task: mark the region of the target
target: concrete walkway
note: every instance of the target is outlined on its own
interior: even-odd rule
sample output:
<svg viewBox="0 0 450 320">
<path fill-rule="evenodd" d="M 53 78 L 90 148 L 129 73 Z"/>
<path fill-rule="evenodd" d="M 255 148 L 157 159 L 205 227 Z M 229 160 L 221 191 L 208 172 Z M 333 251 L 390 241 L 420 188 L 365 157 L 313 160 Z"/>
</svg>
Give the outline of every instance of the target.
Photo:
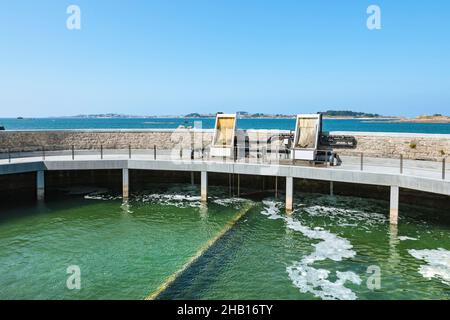
<svg viewBox="0 0 450 320">
<path fill-rule="evenodd" d="M 235 161 L 228 159 L 202 159 L 201 154 L 195 153 L 192 161 L 190 152 L 181 153 L 177 151 L 161 151 L 155 156 L 152 150 L 145 150 L 133 151 L 130 158 L 129 150 L 103 150 L 103 155 L 97 151 L 76 151 L 73 156 L 71 151 L 51 152 L 44 155 L 38 152 L 23 154 L 23 157 L 0 160 L 0 174 L 13 174 L 31 172 L 36 172 L 36 182 L 37 198 L 42 200 L 45 196 L 45 171 L 88 170 L 104 170 L 109 169 L 122 170 L 123 199 L 127 199 L 129 195 L 129 170 L 149 170 L 201 172 L 201 201 L 207 201 L 208 183 L 208 172 L 242 175 L 255 175 L 284 177 L 286 181 L 286 210 L 290 212 L 293 208 L 293 178 L 330 181 L 330 192 L 333 187 L 333 182 L 341 182 L 357 184 L 364 184 L 390 187 L 390 220 L 393 225 L 398 223 L 399 192 L 403 188 L 450 196 L 450 174 L 449 169 L 445 170 L 446 175 L 444 180 L 442 174 L 442 163 L 427 161 L 416 161 L 408 160 L 403 162 L 403 172 L 400 172 L 400 160 L 376 158 L 364 158 L 361 171 L 361 159 L 357 157 L 342 157 L 343 162 L 341 166 L 313 166 L 293 164 L 288 160 L 279 160 L 277 156 L 260 158 L 252 157 Z"/>
</svg>

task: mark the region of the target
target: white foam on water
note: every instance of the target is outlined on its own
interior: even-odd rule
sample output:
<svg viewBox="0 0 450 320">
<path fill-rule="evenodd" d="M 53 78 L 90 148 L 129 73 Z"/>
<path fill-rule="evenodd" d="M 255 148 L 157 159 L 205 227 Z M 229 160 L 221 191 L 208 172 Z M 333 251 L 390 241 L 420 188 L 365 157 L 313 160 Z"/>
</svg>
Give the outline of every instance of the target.
<svg viewBox="0 0 450 320">
<path fill-rule="evenodd" d="M 168 188 L 166 192 L 162 193 L 154 192 L 147 193 L 143 192 L 138 194 L 133 194 L 132 198 L 134 202 L 150 203 L 156 203 L 163 205 L 174 206 L 180 208 L 190 208 L 188 207 L 197 208 L 202 207 L 201 198 L 198 194 L 200 193 L 197 188 L 189 186 L 177 186 Z M 249 201 L 242 198 L 226 198 L 215 195 L 210 195 L 210 201 L 216 204 L 227 207 L 232 206 L 237 210 L 241 207 L 242 203 Z M 96 192 L 85 196 L 85 199 L 96 200 L 115 200 L 122 198 L 119 196 L 114 196 L 106 193 L 100 193 Z"/>
<path fill-rule="evenodd" d="M 122 198 L 119 196 L 115 196 L 107 194 L 103 194 L 93 193 L 84 196 L 84 199 L 91 200 L 100 200 L 104 201 L 117 200 Z"/>
<path fill-rule="evenodd" d="M 135 197 L 134 201 L 140 201 L 145 203 L 148 202 L 156 202 L 162 205 L 169 205 L 181 208 L 192 207 L 201 207 L 201 197 L 188 194 L 165 194 L 153 193 L 151 194 L 146 194 L 140 195 Z"/>
<path fill-rule="evenodd" d="M 233 206 L 237 209 L 240 207 L 238 206 L 244 202 L 247 202 L 248 200 L 241 198 L 216 198 L 218 199 L 213 199 L 212 202 L 222 206 Z"/>
<path fill-rule="evenodd" d="M 406 236 L 400 236 L 399 235 L 398 240 L 403 241 L 408 241 L 406 240 L 415 241 L 419 240 L 416 238 Z"/>
<path fill-rule="evenodd" d="M 422 265 L 419 269 L 419 273 L 425 278 L 430 280 L 433 278 L 437 278 L 443 283 L 450 286 L 450 251 L 441 248 L 434 250 L 419 250 L 411 249 L 407 251 L 415 258 L 427 262 L 427 265 Z"/>
<path fill-rule="evenodd" d="M 302 258 L 302 260 L 293 264 L 286 269 L 290 279 L 295 286 L 303 293 L 310 293 L 322 299 L 343 300 L 352 300 L 357 299 L 356 294 L 344 285 L 349 282 L 355 284 L 360 285 L 362 280 L 358 275 L 351 271 L 343 272 L 336 271 L 336 281 L 333 282 L 328 279 L 331 271 L 323 269 L 317 269 L 312 266 L 315 262 L 329 259 L 333 261 L 341 261 L 355 256 L 356 252 L 352 249 L 353 247 L 349 241 L 330 232 L 321 228 L 310 228 L 301 224 L 301 222 L 291 217 L 287 217 L 280 215 L 280 210 L 276 202 L 270 201 L 263 201 L 264 209 L 261 213 L 271 219 L 283 219 L 286 223 L 288 228 L 301 233 L 308 238 L 322 241 L 313 245 L 315 249 L 313 253 Z"/>
<path fill-rule="evenodd" d="M 311 216 L 325 216 L 334 219 L 338 220 L 339 225 L 343 226 L 349 224 L 349 220 L 358 223 L 363 223 L 368 225 L 383 224 L 387 221 L 387 217 L 384 214 L 363 211 L 359 210 L 339 208 L 330 206 L 322 205 L 315 205 L 313 206 L 305 207 L 301 209 Z M 353 224 L 350 226 L 354 226 L 354 222 Z"/>
<path fill-rule="evenodd" d="M 277 219 L 283 219 L 283 217 L 278 213 L 280 213 L 280 209 L 278 207 L 277 203 L 273 201 L 268 201 L 264 200 L 263 202 L 264 206 L 264 210 L 261 213 L 269 218 L 274 220 Z"/>
</svg>

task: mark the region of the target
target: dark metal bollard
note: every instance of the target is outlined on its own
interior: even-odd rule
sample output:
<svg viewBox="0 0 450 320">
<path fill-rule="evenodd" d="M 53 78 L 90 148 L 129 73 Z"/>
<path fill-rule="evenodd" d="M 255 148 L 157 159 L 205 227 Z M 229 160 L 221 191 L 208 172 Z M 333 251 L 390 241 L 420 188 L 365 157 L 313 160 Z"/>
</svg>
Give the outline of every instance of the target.
<svg viewBox="0 0 450 320">
<path fill-rule="evenodd" d="M 191 160 L 194 160 L 194 156 L 195 150 L 193 149 L 191 149 Z"/>
<path fill-rule="evenodd" d="M 443 158 L 442 163 L 442 180 L 445 180 L 446 176 L 446 171 L 445 173 L 446 167 L 446 158 Z"/>
<path fill-rule="evenodd" d="M 102 144 L 100 149 L 101 155 L 101 159 L 103 159 L 103 146 Z"/>
<path fill-rule="evenodd" d="M 403 174 L 403 156 L 401 153 L 400 158 L 400 174 Z"/>
<path fill-rule="evenodd" d="M 129 148 L 128 152 L 129 150 L 129 159 L 131 159 L 131 146 L 130 144 L 128 150 Z"/>
<path fill-rule="evenodd" d="M 71 148 L 72 150 L 72 160 L 74 160 L 75 154 L 74 150 L 74 146 L 73 144 Z"/>
<path fill-rule="evenodd" d="M 181 146 L 179 154 L 180 158 L 181 160 L 183 156 L 183 150 Z"/>
<path fill-rule="evenodd" d="M 360 170 L 363 171 L 364 156 L 364 155 L 361 151 L 361 155 L 360 158 L 361 156 L 360 161 Z"/>
<path fill-rule="evenodd" d="M 154 160 L 156 160 L 156 145 L 154 145 Z"/>
<path fill-rule="evenodd" d="M 11 163 L 11 151 L 9 147 L 8 150 L 8 162 Z"/>
</svg>

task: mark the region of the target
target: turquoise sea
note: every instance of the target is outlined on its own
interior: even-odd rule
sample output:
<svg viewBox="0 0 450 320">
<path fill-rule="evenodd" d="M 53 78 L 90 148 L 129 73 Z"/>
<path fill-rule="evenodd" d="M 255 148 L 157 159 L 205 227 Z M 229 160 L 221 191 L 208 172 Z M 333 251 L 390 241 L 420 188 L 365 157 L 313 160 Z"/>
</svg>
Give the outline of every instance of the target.
<svg viewBox="0 0 450 320">
<path fill-rule="evenodd" d="M 163 128 L 167 129 L 180 127 L 180 125 L 189 126 L 194 126 L 196 122 L 201 123 L 202 128 L 213 128 L 215 119 L 211 118 L 113 118 L 98 119 L 74 118 L 28 118 L 22 119 L 0 118 L 0 126 L 3 125 L 8 130 L 62 129 L 154 129 Z M 393 132 L 421 133 L 436 134 L 450 134 L 450 123 L 441 123 L 437 124 L 423 123 L 398 123 L 387 120 L 373 119 L 324 119 L 324 131 Z M 295 126 L 295 119 L 238 119 L 238 128 L 243 129 L 273 129 L 294 130 Z"/>
</svg>

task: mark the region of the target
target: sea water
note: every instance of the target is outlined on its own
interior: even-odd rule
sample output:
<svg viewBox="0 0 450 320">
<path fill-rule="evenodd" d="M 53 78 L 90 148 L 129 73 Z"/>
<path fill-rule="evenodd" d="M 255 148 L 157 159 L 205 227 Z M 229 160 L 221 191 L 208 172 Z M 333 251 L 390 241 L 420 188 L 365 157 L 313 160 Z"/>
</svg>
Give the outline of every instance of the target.
<svg viewBox="0 0 450 320">
<path fill-rule="evenodd" d="M 229 197 L 227 188 L 211 188 L 208 205 L 201 204 L 198 188 L 187 185 L 158 186 L 132 195 L 129 203 L 122 203 L 120 197 L 106 193 L 92 193 L 81 199 L 49 200 L 45 203 L 19 208 L 2 210 L 0 224 L 0 299 L 141 299 L 147 297 L 175 274 L 235 217 L 244 204 L 251 204 L 251 208 L 224 236 L 220 238 L 171 283 L 157 298 L 162 299 L 319 299 L 353 300 L 358 299 L 450 299 L 450 221 L 447 213 L 434 210 L 408 206 L 401 206 L 399 227 L 389 225 L 387 202 L 348 197 L 300 194 L 295 199 L 295 211 L 291 214 L 285 214 L 283 199 L 271 197 L 249 200 Z M 81 290 L 69 290 L 67 268 L 74 265 L 80 268 Z"/>
<path fill-rule="evenodd" d="M 25 130 L 72 129 L 174 129 L 180 126 L 190 127 L 199 126 L 206 129 L 214 128 L 215 118 L 116 118 L 112 119 L 80 118 L 37 118 L 15 119 L 9 118 L 7 119 L 0 119 L 0 125 L 5 126 L 7 130 Z M 404 123 L 392 122 L 392 120 L 368 119 L 324 119 L 323 123 L 325 131 L 391 132 L 423 133 L 440 134 L 450 134 L 450 123 Z M 295 119 L 264 119 L 239 119 L 237 125 L 239 129 L 295 130 Z"/>
</svg>

